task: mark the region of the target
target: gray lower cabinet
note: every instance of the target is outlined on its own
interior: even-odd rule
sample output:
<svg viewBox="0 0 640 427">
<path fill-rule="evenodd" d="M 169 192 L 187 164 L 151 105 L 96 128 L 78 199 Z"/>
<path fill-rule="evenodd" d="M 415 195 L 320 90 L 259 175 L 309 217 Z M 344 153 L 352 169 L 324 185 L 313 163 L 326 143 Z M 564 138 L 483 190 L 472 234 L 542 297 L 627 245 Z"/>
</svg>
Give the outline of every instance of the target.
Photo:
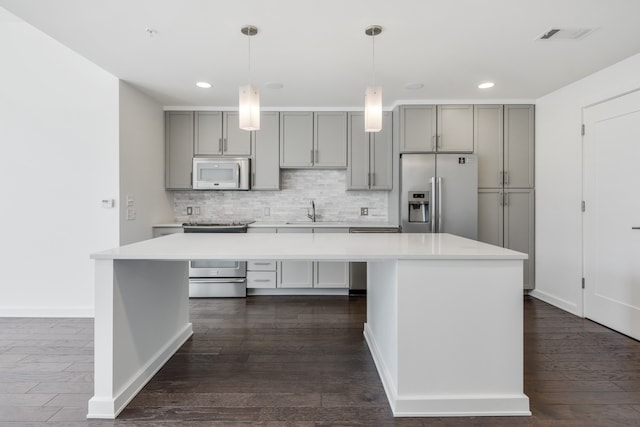
<svg viewBox="0 0 640 427">
<path fill-rule="evenodd" d="M 314 263 L 315 270 L 314 285 L 315 288 L 336 288 L 349 289 L 349 262 L 335 262 L 319 261 Z M 349 233 L 349 228 L 323 228 L 320 227 L 312 229 L 314 233 Z"/>
<path fill-rule="evenodd" d="M 534 235 L 534 189 L 480 189 L 478 193 L 478 240 L 526 253 L 530 256 L 524 263 L 524 289 L 534 289 L 534 270 L 535 258 Z"/>
<path fill-rule="evenodd" d="M 277 282 L 277 262 L 274 260 L 261 260 L 257 261 L 247 261 L 247 289 L 263 289 L 276 288 Z"/>
<path fill-rule="evenodd" d="M 280 112 L 280 167 L 285 168 L 345 168 L 347 164 L 347 112 Z"/>
<path fill-rule="evenodd" d="M 246 131 L 239 128 L 239 112 L 202 111 L 195 112 L 195 129 L 194 152 L 195 156 L 214 156 L 218 155 L 231 156 L 249 156 L 251 153 L 251 132 Z"/>
<path fill-rule="evenodd" d="M 155 238 L 178 233 L 183 233 L 183 228 L 180 224 L 179 225 L 169 227 L 165 226 L 153 226 L 152 229 L 152 234 L 153 238 Z"/>
<path fill-rule="evenodd" d="M 187 189 L 192 189 L 192 181 L 191 177 L 192 169 L 194 126 L 194 113 L 187 111 L 171 111 L 165 113 L 165 188 L 170 190 Z"/>
<path fill-rule="evenodd" d="M 390 112 L 383 112 L 382 130 L 378 132 L 364 132 L 364 113 L 348 113 L 348 159 L 346 187 L 349 190 L 389 190 L 393 188 L 392 177 L 392 116 Z"/>
<path fill-rule="evenodd" d="M 278 288 L 312 288 L 314 283 L 314 261 L 278 261 Z M 291 228 L 278 228 L 277 233 L 312 233 L 314 229 L 310 228 L 293 227 Z"/>
<path fill-rule="evenodd" d="M 251 190 L 280 190 L 280 184 L 279 147 L 279 112 L 261 112 L 261 130 L 254 131 L 253 144 L 253 158 L 251 164 L 252 175 Z"/>
<path fill-rule="evenodd" d="M 348 289 L 349 285 L 349 264 L 345 262 L 305 261 L 278 261 L 277 288 L 341 288 Z M 278 228 L 278 233 L 348 233 L 348 228 L 326 228 L 318 227 L 314 228 L 300 227 L 293 227 L 291 228 Z"/>
</svg>

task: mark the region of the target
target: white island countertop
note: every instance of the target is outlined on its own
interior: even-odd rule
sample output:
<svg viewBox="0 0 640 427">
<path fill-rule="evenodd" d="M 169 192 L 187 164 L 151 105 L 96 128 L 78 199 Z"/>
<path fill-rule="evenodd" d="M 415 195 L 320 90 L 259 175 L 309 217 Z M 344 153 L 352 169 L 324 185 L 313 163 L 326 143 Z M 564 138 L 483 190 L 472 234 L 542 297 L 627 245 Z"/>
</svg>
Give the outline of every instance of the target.
<svg viewBox="0 0 640 427">
<path fill-rule="evenodd" d="M 356 234 L 338 233 L 307 234 L 233 233 L 227 234 L 189 233 L 187 234 L 175 234 L 148 240 L 92 254 L 92 259 L 135 260 L 187 260 L 210 259 L 230 260 L 241 259 L 251 260 L 270 259 L 347 261 L 452 259 L 450 260 L 489 260 L 508 259 L 519 260 L 528 259 L 526 254 L 449 234 L 419 233 Z"/>
</svg>

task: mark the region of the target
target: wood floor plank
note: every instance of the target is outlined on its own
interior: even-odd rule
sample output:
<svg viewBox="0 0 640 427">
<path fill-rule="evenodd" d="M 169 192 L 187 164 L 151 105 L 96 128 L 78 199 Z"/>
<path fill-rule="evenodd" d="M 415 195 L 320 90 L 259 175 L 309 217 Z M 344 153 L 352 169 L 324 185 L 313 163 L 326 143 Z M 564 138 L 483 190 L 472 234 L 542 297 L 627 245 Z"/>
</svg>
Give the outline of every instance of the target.
<svg viewBox="0 0 640 427">
<path fill-rule="evenodd" d="M 640 418 L 640 343 L 597 324 L 574 316 L 528 296 L 524 302 L 525 390 L 530 398 L 533 417 L 394 418 L 362 334 L 366 313 L 366 297 L 260 297 L 241 299 L 196 299 L 189 304 L 195 333 L 145 387 L 115 421 L 86 420 L 86 403 L 92 394 L 93 374 L 93 323 L 91 319 L 0 319 L 0 427 L 32 427 L 175 426 L 315 426 L 429 426 L 530 427 L 638 426 Z"/>
</svg>

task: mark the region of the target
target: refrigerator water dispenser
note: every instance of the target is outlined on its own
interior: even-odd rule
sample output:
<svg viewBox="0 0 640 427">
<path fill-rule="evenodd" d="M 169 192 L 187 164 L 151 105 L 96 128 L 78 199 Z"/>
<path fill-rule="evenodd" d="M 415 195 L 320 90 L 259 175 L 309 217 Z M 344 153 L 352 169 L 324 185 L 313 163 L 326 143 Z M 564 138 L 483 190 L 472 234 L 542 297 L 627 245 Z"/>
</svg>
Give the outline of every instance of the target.
<svg viewBox="0 0 640 427">
<path fill-rule="evenodd" d="M 430 216 L 429 201 L 430 197 L 429 191 L 418 192 L 414 191 L 410 191 L 408 195 L 408 202 L 409 222 L 420 223 L 430 223 Z"/>
</svg>

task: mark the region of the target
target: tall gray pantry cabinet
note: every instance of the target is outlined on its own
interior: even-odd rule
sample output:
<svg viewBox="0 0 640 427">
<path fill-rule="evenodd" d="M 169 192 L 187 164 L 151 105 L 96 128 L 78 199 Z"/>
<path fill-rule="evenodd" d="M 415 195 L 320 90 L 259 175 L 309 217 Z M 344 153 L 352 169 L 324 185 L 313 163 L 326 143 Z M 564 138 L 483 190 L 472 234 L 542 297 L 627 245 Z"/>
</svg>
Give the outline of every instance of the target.
<svg viewBox="0 0 640 427">
<path fill-rule="evenodd" d="M 524 264 L 524 289 L 534 289 L 534 276 L 535 254 L 534 239 L 534 105 L 476 105 L 474 122 L 476 151 L 478 158 L 478 240 L 527 253 L 530 257 Z"/>
</svg>

